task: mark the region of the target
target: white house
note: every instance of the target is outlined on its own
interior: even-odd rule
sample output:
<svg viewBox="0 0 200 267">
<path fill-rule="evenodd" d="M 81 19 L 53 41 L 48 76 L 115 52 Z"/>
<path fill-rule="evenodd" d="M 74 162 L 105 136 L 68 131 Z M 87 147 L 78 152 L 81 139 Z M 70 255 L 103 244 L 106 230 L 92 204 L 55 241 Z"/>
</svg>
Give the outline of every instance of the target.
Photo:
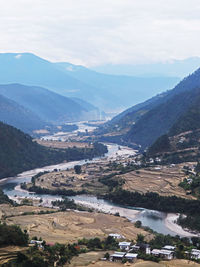
<svg viewBox="0 0 200 267">
<path fill-rule="evenodd" d="M 161 249 L 174 251 L 176 248 L 175 246 L 167 245 L 166 245 Z"/>
<path fill-rule="evenodd" d="M 170 260 L 174 258 L 174 251 L 169 250 L 165 249 L 153 249 L 151 252 L 151 253 L 153 256 L 160 257 L 165 259 Z"/>
<path fill-rule="evenodd" d="M 122 261 L 122 260 L 124 257 L 126 253 L 124 252 L 114 252 L 114 254 L 110 255 L 110 261 Z"/>
<path fill-rule="evenodd" d="M 126 259 L 130 262 L 134 262 L 137 258 L 138 254 L 132 253 L 126 253 L 124 257 Z"/>
<path fill-rule="evenodd" d="M 194 249 L 192 249 L 191 254 L 191 258 L 193 259 L 197 259 L 195 260 L 200 259 L 200 250 Z"/>
<path fill-rule="evenodd" d="M 42 248 L 43 248 L 43 244 L 42 246 L 43 242 L 43 241 L 36 240 L 32 240 L 31 239 L 30 244 L 35 245 L 37 245 L 37 247 Z"/>
<path fill-rule="evenodd" d="M 119 242 L 119 246 L 121 250 L 126 250 L 127 252 L 130 248 L 131 244 L 131 242 Z"/>
</svg>

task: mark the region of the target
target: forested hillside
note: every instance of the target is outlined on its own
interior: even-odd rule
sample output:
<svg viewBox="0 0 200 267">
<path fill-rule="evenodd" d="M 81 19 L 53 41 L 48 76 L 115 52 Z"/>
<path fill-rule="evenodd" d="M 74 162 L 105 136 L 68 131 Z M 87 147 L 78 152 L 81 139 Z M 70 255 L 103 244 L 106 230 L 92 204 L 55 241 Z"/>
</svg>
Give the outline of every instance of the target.
<svg viewBox="0 0 200 267">
<path fill-rule="evenodd" d="M 28 135 L 15 128 L 0 122 L 0 178 L 7 177 L 15 175 L 20 172 L 38 167 L 41 167 L 47 165 L 59 163 L 65 161 L 78 160 L 86 158 L 91 158 L 95 156 L 100 156 L 107 152 L 107 148 L 103 145 L 97 143 L 93 145 L 93 147 L 85 149 L 85 148 L 54 149 L 50 149 L 42 146 L 33 141 L 31 137 Z"/>
<path fill-rule="evenodd" d="M 108 123 L 103 126 L 99 131 L 98 134 L 102 135 L 106 134 L 107 136 L 110 134 L 112 139 L 112 134 L 114 131 L 116 136 L 117 131 L 120 136 L 120 140 L 125 143 L 131 145 L 138 145 L 144 150 L 155 142 L 157 138 L 164 134 L 168 133 L 170 129 L 174 134 L 179 132 L 182 130 L 191 129 L 191 124 L 193 120 L 193 129 L 198 127 L 198 122 L 195 123 L 198 114 L 196 114 L 198 103 L 197 99 L 200 99 L 200 69 L 199 69 L 184 79 L 173 89 L 155 97 L 139 105 L 133 107 L 120 114 Z M 186 119 L 185 112 L 189 112 Z M 196 107 L 194 112 L 194 106 L 196 102 Z M 187 121 L 190 124 L 187 126 Z M 122 131 L 124 128 L 126 131 Z"/>
</svg>

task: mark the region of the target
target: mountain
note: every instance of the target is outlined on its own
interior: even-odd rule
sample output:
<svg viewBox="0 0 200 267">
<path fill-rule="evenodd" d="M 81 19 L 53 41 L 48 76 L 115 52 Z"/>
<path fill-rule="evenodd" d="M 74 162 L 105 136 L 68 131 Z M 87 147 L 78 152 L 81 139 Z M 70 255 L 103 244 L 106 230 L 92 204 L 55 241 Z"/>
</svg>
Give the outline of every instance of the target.
<svg viewBox="0 0 200 267">
<path fill-rule="evenodd" d="M 197 71 L 185 78 L 172 90 L 167 93 L 162 100 L 162 103 L 161 103 L 144 114 L 131 128 L 124 138 L 128 142 L 139 144 L 144 148 L 149 146 L 160 136 L 168 132 L 175 122 L 194 104 L 196 100 L 199 96 L 200 80 L 200 68 Z"/>
<path fill-rule="evenodd" d="M 158 63 L 140 64 L 109 64 L 97 66 L 92 68 L 94 70 L 98 72 L 116 75 L 125 75 L 134 76 L 149 77 L 162 76 L 169 77 L 174 76 L 182 78 L 195 71 L 200 65 L 200 57 L 192 57 L 187 59 L 179 60 L 172 60 L 165 62 Z"/>
<path fill-rule="evenodd" d="M 15 127 L 20 129 L 25 132 L 30 133 L 35 130 L 44 128 L 46 124 L 45 123 L 45 122 L 40 119 L 36 114 L 20 105 L 17 103 L 1 95 L 0 96 L 0 111 L 1 109 L 0 116 L 0 121 L 2 121 Z"/>
<path fill-rule="evenodd" d="M 87 110 L 75 101 L 69 98 L 63 96 L 41 87 L 31 86 L 27 86 L 19 84 L 8 84 L 6 85 L 0 85 L 0 94 L 14 101 L 35 113 L 39 117 L 43 120 L 52 123 L 61 123 L 69 121 L 76 121 L 91 118 L 92 114 Z"/>
<path fill-rule="evenodd" d="M 92 158 L 96 156 L 100 156 L 107 152 L 107 148 L 102 144 L 94 143 L 92 147 L 87 149 L 83 148 L 54 149 L 45 147 L 38 144 L 28 135 L 17 129 L 1 122 L 0 123 L 0 179 L 6 177 L 13 176 L 23 171 L 48 165 L 60 163 L 64 161 L 68 161 L 85 159 Z"/>
<path fill-rule="evenodd" d="M 164 134 L 167 134 L 171 130 L 174 134 L 178 134 L 177 128 L 179 129 L 186 130 L 187 120 L 181 118 L 194 104 L 198 105 L 198 102 L 200 94 L 200 68 L 197 71 L 185 78 L 173 89 L 155 97 L 139 105 L 135 106 L 116 117 L 97 131 L 98 133 L 108 137 L 113 138 L 112 134 L 115 130 L 115 140 L 122 141 L 130 145 L 137 145 L 144 149 L 152 145 L 156 140 L 158 138 Z M 195 125 L 194 119 L 192 124 Z M 187 130 L 191 130 L 189 126 Z M 116 138 L 118 133 L 118 140 Z M 127 131 L 121 131 L 125 129 Z"/>
<path fill-rule="evenodd" d="M 86 68 L 82 66 L 78 66 L 62 62 L 64 63 L 56 63 L 56 65 L 59 69 L 64 71 L 75 78 L 80 80 L 85 83 L 89 84 L 97 88 L 102 92 L 106 99 L 104 99 L 104 105 L 109 101 L 108 97 L 110 97 L 110 108 L 118 110 L 127 107 L 131 105 L 139 103 L 165 90 L 172 89 L 180 79 L 173 75 L 170 77 L 161 76 L 147 77 L 142 77 L 122 75 L 110 75 L 96 72 Z M 110 94 L 110 96 L 108 95 L 108 91 Z"/>
<path fill-rule="evenodd" d="M 33 86 L 39 86 L 47 88 L 65 96 L 72 97 L 78 97 L 96 104 L 104 101 L 104 95 L 97 88 L 83 82 L 69 75 L 64 71 L 58 69 L 55 64 L 34 55 L 30 53 L 23 53 L 19 54 L 15 53 L 2 53 L 0 56 L 0 74 L 1 72 L 0 83 L 3 84 L 14 83 L 18 83 Z M 110 97 L 109 91 L 106 95 Z"/>
<path fill-rule="evenodd" d="M 147 156 L 154 157 L 159 157 L 163 163 L 177 163 L 191 161 L 199 161 L 200 155 L 200 149 L 199 151 L 200 143 L 200 108 L 199 104 L 200 98 L 200 89 L 195 89 L 195 95 L 196 99 L 193 98 L 191 102 L 188 109 L 180 116 L 172 126 L 168 132 L 168 133 L 161 136 L 149 147 L 147 152 Z"/>
<path fill-rule="evenodd" d="M 108 112 L 121 110 L 131 105 L 136 104 L 164 90 L 172 88 L 177 82 L 180 79 L 176 77 L 132 77 L 100 74 L 81 66 L 76 66 L 69 63 L 52 63 L 30 53 L 5 53 L 0 55 L 0 84 L 17 83 L 33 86 L 45 87 L 58 93 L 68 97 L 77 97 L 89 102 L 101 109 Z"/>
<path fill-rule="evenodd" d="M 72 99 L 72 100 L 80 105 L 86 110 L 88 111 L 86 112 L 90 112 L 91 116 L 91 120 L 95 120 L 104 119 L 104 116 L 102 119 L 101 114 L 104 113 L 100 111 L 99 108 L 98 108 L 90 103 L 79 98 L 74 97 L 70 99 Z"/>
</svg>

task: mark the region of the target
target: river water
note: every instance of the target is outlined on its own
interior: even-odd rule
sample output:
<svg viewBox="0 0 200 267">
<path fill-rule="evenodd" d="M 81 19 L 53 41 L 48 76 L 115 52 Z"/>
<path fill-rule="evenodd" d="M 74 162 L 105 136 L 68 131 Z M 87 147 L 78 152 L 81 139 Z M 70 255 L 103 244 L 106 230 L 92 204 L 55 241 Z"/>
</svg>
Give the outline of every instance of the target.
<svg viewBox="0 0 200 267">
<path fill-rule="evenodd" d="M 180 234 L 180 232 L 170 230 L 165 222 L 166 222 L 167 213 L 135 207 L 129 207 L 116 205 L 108 201 L 102 199 L 98 199 L 94 196 L 82 195 L 71 197 L 69 198 L 73 199 L 77 203 L 83 204 L 87 206 L 103 212 L 114 214 L 119 211 L 120 216 L 124 216 L 133 222 L 137 220 L 140 220 L 144 226 L 147 226 L 156 231 L 160 233 L 173 235 Z M 0 186 L 7 195 L 12 199 L 16 200 L 20 197 L 24 197 L 36 199 L 41 199 L 42 197 L 43 203 L 42 201 L 43 206 L 51 206 L 51 200 L 62 199 L 62 197 L 57 195 L 48 195 L 46 194 L 40 195 L 23 190 L 20 188 L 20 184 L 26 182 L 30 182 L 33 176 L 40 172 L 49 171 L 53 171 L 55 168 L 61 170 L 65 170 L 68 168 L 73 168 L 75 164 L 82 165 L 86 163 L 85 159 L 84 160 L 77 161 L 53 165 L 24 172 L 15 177 L 6 178 L 0 181 Z M 120 146 L 120 150 L 117 144 L 106 144 L 108 148 L 108 153 L 103 157 L 95 158 L 87 162 L 96 162 L 107 159 L 108 160 L 114 160 L 118 157 L 128 157 L 135 154 L 135 151 L 129 148 Z"/>
</svg>

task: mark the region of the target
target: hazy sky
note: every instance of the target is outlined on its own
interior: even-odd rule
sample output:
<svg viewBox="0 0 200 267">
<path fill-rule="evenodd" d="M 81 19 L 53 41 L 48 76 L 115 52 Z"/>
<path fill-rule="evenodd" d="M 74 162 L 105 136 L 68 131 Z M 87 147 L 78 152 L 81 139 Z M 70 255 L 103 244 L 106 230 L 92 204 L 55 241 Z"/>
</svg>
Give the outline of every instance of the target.
<svg viewBox="0 0 200 267">
<path fill-rule="evenodd" d="M 163 61 L 173 59 L 181 59 L 193 56 L 200 56 L 200 0 L 0 0 L 0 52 L 32 52 L 40 56 L 53 61 L 66 61 L 77 64 L 82 64 L 87 66 L 91 66 L 108 63 L 142 63 L 156 61 Z"/>
</svg>

